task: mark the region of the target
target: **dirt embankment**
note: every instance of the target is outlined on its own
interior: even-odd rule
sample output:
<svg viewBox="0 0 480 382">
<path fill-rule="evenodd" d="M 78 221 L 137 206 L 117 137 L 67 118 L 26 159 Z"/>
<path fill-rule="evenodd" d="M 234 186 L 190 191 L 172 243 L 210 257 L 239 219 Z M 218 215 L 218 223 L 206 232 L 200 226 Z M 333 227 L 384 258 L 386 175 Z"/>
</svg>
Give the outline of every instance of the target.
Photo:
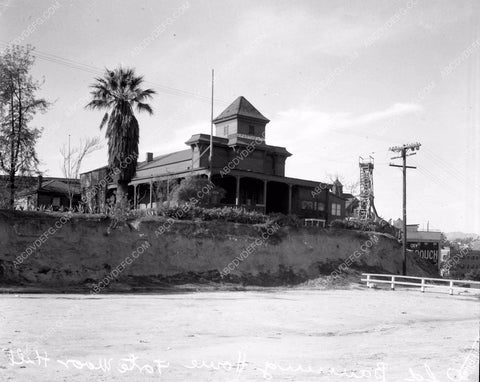
<svg viewBox="0 0 480 382">
<path fill-rule="evenodd" d="M 272 227 L 269 231 L 266 227 L 220 222 L 194 222 L 180 221 L 173 223 L 157 218 L 146 218 L 132 222 L 128 225 L 109 231 L 110 220 L 106 218 L 78 216 L 62 220 L 61 216 L 42 213 L 0 211 L 0 283 L 14 285 L 59 286 L 98 285 L 108 287 L 115 285 L 167 285 L 203 281 L 229 282 L 266 286 L 296 284 L 336 271 L 340 274 L 346 269 L 394 273 L 401 273 L 401 246 L 396 240 L 380 234 L 341 230 L 326 230 L 315 228 Z M 418 275 L 431 274 L 433 270 L 412 257 L 408 263 L 409 274 Z"/>
</svg>

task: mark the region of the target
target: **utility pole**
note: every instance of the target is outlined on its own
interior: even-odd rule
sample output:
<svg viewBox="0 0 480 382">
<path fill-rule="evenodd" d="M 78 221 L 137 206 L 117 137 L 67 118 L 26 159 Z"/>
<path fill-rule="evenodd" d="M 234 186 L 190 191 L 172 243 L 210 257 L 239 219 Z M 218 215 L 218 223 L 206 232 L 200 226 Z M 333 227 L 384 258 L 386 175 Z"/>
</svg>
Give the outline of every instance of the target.
<svg viewBox="0 0 480 382">
<path fill-rule="evenodd" d="M 210 140 L 209 161 L 209 174 L 208 178 L 211 182 L 213 167 L 213 120 L 214 98 L 214 69 L 212 69 L 212 74 L 211 95 L 211 119 Z"/>
<path fill-rule="evenodd" d="M 403 256 L 402 271 L 403 275 L 407 274 L 406 266 L 407 242 L 407 199 L 406 176 L 406 172 L 407 168 L 412 169 L 417 169 L 413 166 L 407 166 L 406 161 L 406 156 L 416 155 L 415 150 L 419 150 L 421 144 L 417 142 L 412 144 L 406 144 L 399 146 L 390 147 L 389 150 L 401 154 L 398 156 L 390 158 L 395 159 L 401 158 L 403 162 L 402 165 L 389 164 L 393 167 L 398 167 L 402 168 L 403 172 L 403 234 L 402 238 Z"/>
<path fill-rule="evenodd" d="M 71 174 L 71 147 L 70 143 L 71 137 L 69 133 L 68 138 L 68 169 L 66 175 L 68 179 L 67 180 L 68 193 L 69 203 L 69 207 L 71 210 L 73 206 L 72 203 L 73 195 L 72 195 L 70 182 Z"/>
</svg>

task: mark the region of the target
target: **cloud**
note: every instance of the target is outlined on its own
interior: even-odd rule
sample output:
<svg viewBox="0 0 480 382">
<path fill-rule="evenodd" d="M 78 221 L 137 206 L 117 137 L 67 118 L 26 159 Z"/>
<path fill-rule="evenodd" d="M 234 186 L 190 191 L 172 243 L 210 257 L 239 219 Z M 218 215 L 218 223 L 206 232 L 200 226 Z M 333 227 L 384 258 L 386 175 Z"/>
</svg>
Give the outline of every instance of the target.
<svg viewBox="0 0 480 382">
<path fill-rule="evenodd" d="M 465 22 L 475 14 L 474 1 L 456 2 L 445 0 L 431 2 L 411 1 L 371 1 L 367 7 L 363 2 L 342 1 L 330 2 L 321 2 L 314 0 L 298 2 L 295 7 L 285 7 L 281 2 L 265 1 L 248 8 L 238 16 L 238 23 L 234 29 L 237 44 L 246 44 L 261 33 L 267 33 L 265 48 L 269 55 L 278 56 L 281 60 L 285 54 L 294 57 L 322 54 L 327 56 L 350 57 L 358 50 L 360 54 L 365 48 L 372 49 L 367 43 L 372 40 L 382 46 L 376 47 L 381 53 L 385 45 L 395 46 L 401 42 L 410 43 L 420 32 L 437 33 L 446 33 L 444 29 L 453 23 Z"/>
<path fill-rule="evenodd" d="M 363 125 L 376 122 L 395 117 L 418 112 L 422 111 L 424 109 L 421 105 L 413 103 L 396 103 L 384 110 L 367 113 L 363 115 L 346 120 L 345 123 L 348 126 L 352 126 Z"/>
<path fill-rule="evenodd" d="M 420 105 L 412 103 L 395 103 L 383 109 L 356 114 L 350 112 L 330 113 L 305 107 L 286 110 L 278 113 L 271 123 L 267 132 L 267 143 L 286 147 L 294 155 L 289 160 L 289 174 L 299 177 L 303 176 L 308 178 L 319 171 L 318 162 L 323 172 L 338 172 L 346 174 L 350 171 L 360 155 L 387 150 L 394 134 L 403 134 L 403 130 L 386 129 L 386 122 L 398 118 L 408 116 L 423 110 Z M 340 138 L 337 134 L 341 134 Z"/>
<path fill-rule="evenodd" d="M 362 46 L 363 42 L 376 30 L 371 25 L 361 23 L 358 19 L 345 17 L 342 13 L 342 7 L 335 6 L 331 9 L 316 5 L 310 6 L 304 4 L 294 8 L 279 8 L 275 5 L 260 5 L 243 15 L 237 29 L 242 36 L 241 41 L 250 41 L 245 38 L 245 33 L 255 36 L 266 34 L 264 45 L 268 48 L 268 54 L 277 56 L 281 59 L 286 54 L 290 55 L 298 60 L 299 56 L 306 56 L 318 53 L 335 56 L 350 56 L 354 50 Z M 299 41 L 308 43 L 302 43 L 299 50 Z M 261 24 L 257 20 L 262 20 Z"/>
<path fill-rule="evenodd" d="M 291 122 L 298 121 L 295 123 L 310 124 L 318 127 L 322 126 L 328 128 L 341 128 L 363 126 L 387 120 L 391 118 L 414 113 L 424 110 L 421 105 L 413 103 L 396 103 L 383 110 L 375 111 L 357 115 L 348 112 L 340 113 L 329 113 L 306 108 L 292 109 L 278 113 L 280 123 Z"/>
</svg>

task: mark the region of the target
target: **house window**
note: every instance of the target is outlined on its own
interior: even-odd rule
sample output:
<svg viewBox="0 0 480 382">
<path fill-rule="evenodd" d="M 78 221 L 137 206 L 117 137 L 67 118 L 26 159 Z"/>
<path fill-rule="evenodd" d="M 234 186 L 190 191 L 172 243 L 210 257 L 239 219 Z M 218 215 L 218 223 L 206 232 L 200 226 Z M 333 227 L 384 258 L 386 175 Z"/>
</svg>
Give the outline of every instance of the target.
<svg viewBox="0 0 480 382">
<path fill-rule="evenodd" d="M 224 128 L 224 136 L 228 136 L 229 132 L 229 125 L 225 125 Z"/>
<path fill-rule="evenodd" d="M 311 201 L 302 201 L 301 205 L 301 209 L 304 210 L 312 210 L 313 208 L 313 202 Z"/>
<path fill-rule="evenodd" d="M 53 197 L 52 201 L 52 205 L 54 206 L 58 206 L 56 207 L 60 206 L 60 197 Z"/>
<path fill-rule="evenodd" d="M 249 127 L 248 134 L 251 135 L 255 135 L 255 127 L 253 125 L 249 125 Z"/>
<path fill-rule="evenodd" d="M 336 203 L 332 203 L 332 207 L 331 214 L 334 216 L 341 216 L 341 204 Z"/>
</svg>

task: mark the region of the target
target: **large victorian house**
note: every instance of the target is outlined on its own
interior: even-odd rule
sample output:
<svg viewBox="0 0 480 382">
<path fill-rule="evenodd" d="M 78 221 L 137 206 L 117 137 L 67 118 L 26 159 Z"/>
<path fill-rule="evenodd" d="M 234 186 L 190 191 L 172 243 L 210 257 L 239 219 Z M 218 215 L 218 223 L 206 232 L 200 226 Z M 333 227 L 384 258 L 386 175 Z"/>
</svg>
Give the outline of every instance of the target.
<svg viewBox="0 0 480 382">
<path fill-rule="evenodd" d="M 328 221 L 345 217 L 345 204 L 341 184 L 332 184 L 289 177 L 285 177 L 285 166 L 287 158 L 292 155 L 285 148 L 266 144 L 266 126 L 270 121 L 264 116 L 244 97 L 239 97 L 214 120 L 215 133 L 212 139 L 212 164 L 209 160 L 210 134 L 195 134 L 186 141 L 187 149 L 155 157 L 148 152 L 144 161 L 138 163 L 136 173 L 129 186 L 129 194 L 136 208 L 153 208 L 165 201 L 173 185 L 188 176 L 198 176 L 209 177 L 215 185 L 222 187 L 226 191 L 223 199 L 215 201 L 218 205 L 235 206 L 258 210 L 265 213 L 277 212 Z M 102 168 L 81 174 L 82 193 L 95 197 L 90 201 L 101 209 L 107 198 L 114 192 L 115 184 L 100 183 L 108 174 L 107 167 Z M 99 189 L 98 184 L 104 184 Z"/>
</svg>

